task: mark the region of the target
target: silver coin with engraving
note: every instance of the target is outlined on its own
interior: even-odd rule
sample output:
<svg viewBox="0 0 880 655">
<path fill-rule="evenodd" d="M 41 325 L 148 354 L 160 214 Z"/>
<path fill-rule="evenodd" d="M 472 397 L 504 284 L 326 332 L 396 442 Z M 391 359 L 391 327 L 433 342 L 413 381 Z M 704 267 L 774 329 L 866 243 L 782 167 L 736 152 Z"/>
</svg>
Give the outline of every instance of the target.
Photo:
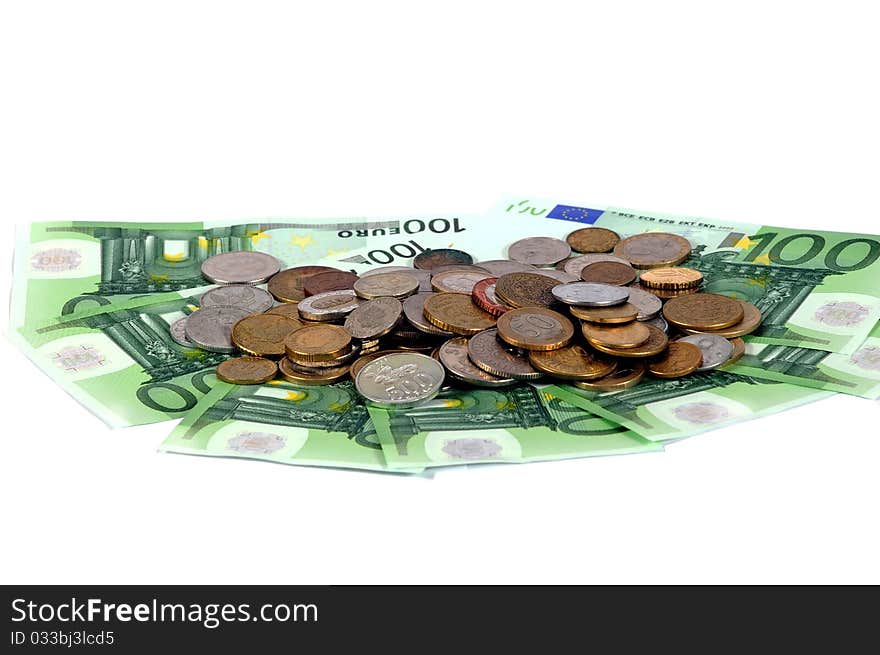
<svg viewBox="0 0 880 655">
<path fill-rule="evenodd" d="M 592 253 L 573 258 L 565 262 L 564 267 L 564 271 L 577 279 L 581 279 L 581 273 L 584 267 L 590 264 L 607 261 L 621 263 L 628 265 L 631 263 L 622 258 L 612 255 L 601 253 Z"/>
<path fill-rule="evenodd" d="M 490 260 L 482 262 L 477 262 L 476 265 L 489 271 L 493 276 L 498 277 L 505 274 L 515 272 L 538 272 L 537 267 L 528 264 L 507 259 L 502 259 L 498 260 Z"/>
<path fill-rule="evenodd" d="M 600 307 L 617 305 L 627 301 L 629 294 L 629 289 L 608 284 L 584 282 L 575 282 L 556 286 L 551 289 L 552 294 L 557 300 L 570 305 L 592 307 Z"/>
<path fill-rule="evenodd" d="M 185 327 L 186 338 L 196 345 L 207 351 L 222 353 L 231 353 L 236 350 L 231 337 L 233 325 L 238 321 L 253 314 L 253 312 L 234 306 L 213 306 L 201 308 L 188 316 Z"/>
<path fill-rule="evenodd" d="M 364 301 L 357 296 L 353 290 L 339 290 L 319 293 L 299 301 L 297 308 L 301 317 L 307 320 L 318 321 L 332 321 L 343 318 L 359 306 Z"/>
<path fill-rule="evenodd" d="M 734 346 L 730 341 L 723 337 L 716 335 L 701 333 L 684 337 L 677 340 L 695 345 L 700 349 L 703 359 L 698 371 L 707 371 L 715 368 L 727 362 L 730 358 L 734 351 Z"/>
<path fill-rule="evenodd" d="M 250 251 L 233 251 L 212 256 L 205 260 L 201 266 L 202 275 L 211 282 L 218 284 L 259 284 L 267 281 L 271 277 L 280 271 L 281 266 L 279 261 L 274 257 L 265 253 Z"/>
<path fill-rule="evenodd" d="M 368 403 L 379 407 L 392 408 L 400 408 L 414 406 L 433 398 L 439 393 L 445 378 L 445 370 L 439 362 L 431 357 L 416 353 L 392 353 L 377 358 L 363 366 L 356 376 L 355 387 Z"/>
<path fill-rule="evenodd" d="M 201 308 L 217 306 L 234 306 L 248 310 L 250 314 L 262 313 L 274 306 L 274 299 L 268 292 L 260 288 L 244 284 L 234 284 L 219 287 L 209 290 L 201 296 L 199 303 Z"/>
<path fill-rule="evenodd" d="M 186 338 L 186 332 L 185 332 L 188 316 L 183 316 L 172 323 L 169 328 L 169 333 L 172 339 L 177 343 L 182 346 L 190 348 L 196 348 L 197 346 Z"/>
<path fill-rule="evenodd" d="M 569 257 L 571 253 L 571 248 L 567 242 L 553 237 L 529 237 L 519 240 L 509 246 L 507 252 L 509 258 L 516 261 L 537 266 L 552 266 Z"/>
<path fill-rule="evenodd" d="M 669 325 L 663 317 L 658 315 L 653 318 L 642 321 L 646 324 L 655 326 L 659 329 L 668 334 L 669 330 Z"/>
<path fill-rule="evenodd" d="M 644 321 L 657 317 L 662 308 L 662 301 L 658 296 L 640 289 L 629 287 L 629 295 L 628 302 L 638 308 L 638 313 L 637 320 Z"/>
</svg>

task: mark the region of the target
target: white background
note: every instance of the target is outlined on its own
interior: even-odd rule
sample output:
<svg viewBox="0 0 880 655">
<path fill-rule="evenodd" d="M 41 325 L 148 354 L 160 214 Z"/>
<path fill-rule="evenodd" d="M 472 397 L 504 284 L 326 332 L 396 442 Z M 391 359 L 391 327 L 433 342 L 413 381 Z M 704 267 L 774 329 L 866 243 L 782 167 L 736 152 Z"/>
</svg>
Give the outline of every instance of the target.
<svg viewBox="0 0 880 655">
<path fill-rule="evenodd" d="M 472 211 L 491 206 L 503 192 L 804 227 L 880 233 L 876 197 L 880 143 L 877 71 L 880 49 L 870 3 L 663 3 L 447 2 L 428 8 L 423 3 L 107 2 L 8 3 L 0 16 L 0 212 L 3 222 L 2 289 L 11 287 L 12 224 L 47 219 L 189 219 Z M 157 454 L 169 423 L 111 432 L 4 341 L 0 347 L 3 420 L 0 460 L 0 582 L 9 583 L 708 582 L 880 582 L 877 500 L 880 493 L 880 404 L 844 396 L 688 440 L 657 454 L 440 472 L 433 480 Z"/>
</svg>

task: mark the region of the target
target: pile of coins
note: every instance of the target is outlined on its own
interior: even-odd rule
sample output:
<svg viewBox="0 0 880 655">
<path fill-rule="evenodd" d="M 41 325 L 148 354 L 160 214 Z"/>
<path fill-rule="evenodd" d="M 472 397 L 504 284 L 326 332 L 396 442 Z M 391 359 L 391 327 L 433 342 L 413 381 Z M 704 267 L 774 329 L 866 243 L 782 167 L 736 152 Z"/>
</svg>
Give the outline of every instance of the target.
<svg viewBox="0 0 880 655">
<path fill-rule="evenodd" d="M 202 296 L 199 309 L 171 326 L 172 337 L 181 344 L 216 352 L 245 354 L 225 361 L 216 368 L 219 379 L 236 384 L 259 384 L 279 376 L 300 386 L 327 384 L 351 377 L 358 392 L 370 403 L 384 407 L 406 407 L 433 398 L 446 384 L 498 387 L 549 377 L 600 393 L 633 387 L 646 376 L 674 378 L 732 363 L 746 351 L 741 338 L 761 325 L 761 311 L 747 302 L 703 291 L 702 273 L 679 265 L 691 255 L 691 244 L 679 235 L 648 232 L 624 238 L 605 228 L 589 227 L 575 230 L 563 240 L 549 237 L 528 237 L 508 246 L 508 259 L 476 262 L 470 254 L 454 249 L 431 249 L 413 257 L 413 267 L 384 266 L 360 275 L 325 266 L 299 266 L 280 271 L 279 261 L 269 255 L 248 250 L 214 255 L 201 265 L 204 278 L 220 285 Z"/>
</svg>

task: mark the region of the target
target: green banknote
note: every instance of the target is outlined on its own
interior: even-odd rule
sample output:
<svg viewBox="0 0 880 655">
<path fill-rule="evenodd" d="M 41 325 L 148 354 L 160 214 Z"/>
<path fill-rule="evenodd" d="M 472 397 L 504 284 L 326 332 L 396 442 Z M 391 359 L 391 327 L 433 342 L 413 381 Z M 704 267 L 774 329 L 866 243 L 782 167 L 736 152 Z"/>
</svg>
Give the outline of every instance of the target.
<svg viewBox="0 0 880 655">
<path fill-rule="evenodd" d="M 540 388 L 525 384 L 503 389 L 449 389 L 433 400 L 410 409 L 390 410 L 368 407 L 388 466 L 392 469 L 500 462 L 513 463 L 656 451 L 662 449 L 662 445 L 642 438 L 634 432 L 593 414 L 559 396 L 553 387 Z"/>
<path fill-rule="evenodd" d="M 188 454 L 255 459 L 295 465 L 336 467 L 383 471 L 389 470 L 369 414 L 350 381 L 329 386 L 299 386 L 277 380 L 263 385 L 231 385 L 218 380 L 213 388 L 209 391 L 174 429 L 160 447 L 161 451 Z M 395 467 L 395 472 L 418 473 L 423 469 L 419 466 Z"/>
<path fill-rule="evenodd" d="M 587 391 L 568 386 L 552 388 L 552 392 L 570 403 L 623 426 L 652 441 L 667 441 L 680 439 L 739 422 L 782 411 L 829 397 L 830 392 L 740 375 L 728 371 L 716 370 L 668 380 L 646 378 L 635 387 L 615 392 L 600 393 Z"/>
</svg>

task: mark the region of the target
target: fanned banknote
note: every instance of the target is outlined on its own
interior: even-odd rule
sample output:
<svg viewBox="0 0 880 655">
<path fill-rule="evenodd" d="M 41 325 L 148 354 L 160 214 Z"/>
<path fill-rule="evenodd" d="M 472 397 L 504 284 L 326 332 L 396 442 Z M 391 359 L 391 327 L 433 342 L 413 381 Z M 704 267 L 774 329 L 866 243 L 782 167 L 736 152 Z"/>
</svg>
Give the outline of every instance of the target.
<svg viewBox="0 0 880 655">
<path fill-rule="evenodd" d="M 570 403 L 555 394 L 553 386 L 543 388 L 523 384 L 512 387 L 497 389 L 478 388 L 446 390 L 433 400 L 413 408 L 390 410 L 368 407 L 388 466 L 393 469 L 420 466 L 428 467 L 484 463 L 513 463 L 656 451 L 662 449 L 661 445 L 642 438 L 633 432 Z"/>
</svg>

